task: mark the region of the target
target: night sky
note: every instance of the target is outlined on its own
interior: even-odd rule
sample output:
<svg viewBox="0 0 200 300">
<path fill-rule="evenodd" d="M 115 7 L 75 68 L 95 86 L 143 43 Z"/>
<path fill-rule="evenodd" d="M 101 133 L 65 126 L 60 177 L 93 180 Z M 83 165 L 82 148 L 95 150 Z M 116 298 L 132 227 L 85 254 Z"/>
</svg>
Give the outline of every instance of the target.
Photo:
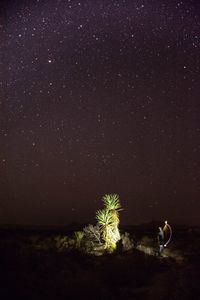
<svg viewBox="0 0 200 300">
<path fill-rule="evenodd" d="M 102 207 L 102 195 L 110 193 L 119 193 L 123 210 L 121 214 L 121 224 L 136 224 L 150 221 L 167 219 L 171 222 L 192 224 L 199 223 L 198 219 L 200 210 L 200 0 L 179 0 L 81 0 L 59 0 L 1 1 L 0 36 L 0 151 L 0 223 L 61 225 L 73 222 L 95 222 L 95 211 Z"/>
</svg>

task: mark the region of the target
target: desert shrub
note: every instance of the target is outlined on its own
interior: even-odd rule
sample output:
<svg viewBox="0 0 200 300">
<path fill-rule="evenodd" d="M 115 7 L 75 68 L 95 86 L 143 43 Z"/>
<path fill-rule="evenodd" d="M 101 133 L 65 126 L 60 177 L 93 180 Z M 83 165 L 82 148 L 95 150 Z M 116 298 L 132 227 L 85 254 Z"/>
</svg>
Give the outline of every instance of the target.
<svg viewBox="0 0 200 300">
<path fill-rule="evenodd" d="M 159 250 L 158 247 L 158 243 L 154 240 L 156 239 L 149 238 L 148 236 L 144 236 L 137 244 L 136 248 L 141 251 L 145 253 L 145 254 L 152 255 L 157 255 Z"/>
<path fill-rule="evenodd" d="M 126 233 L 122 234 L 121 235 L 122 251 L 129 251 L 129 250 L 133 249 L 134 245 L 133 241 L 130 237 L 129 233 L 125 232 Z"/>
<path fill-rule="evenodd" d="M 155 240 L 147 236 L 146 236 L 142 237 L 142 238 L 139 243 L 139 244 L 144 246 L 153 247 L 157 246 L 157 243 L 155 246 Z"/>
<path fill-rule="evenodd" d="M 73 249 L 75 245 L 75 241 L 67 236 L 63 236 L 59 235 L 60 236 L 56 236 L 54 240 L 55 242 L 55 246 L 58 251 L 59 252 L 72 250 Z"/>
<path fill-rule="evenodd" d="M 101 234 L 100 229 L 98 225 L 94 226 L 90 224 L 88 226 L 84 227 L 83 232 L 84 232 L 84 236 L 86 240 L 91 241 L 94 243 L 101 243 Z"/>
<path fill-rule="evenodd" d="M 74 232 L 75 240 L 75 246 L 76 248 L 80 248 L 81 246 L 82 241 L 84 236 L 84 231 L 76 231 Z"/>
<path fill-rule="evenodd" d="M 162 256 L 166 258 L 170 258 L 174 259 L 177 263 L 181 264 L 184 263 L 185 259 L 184 255 L 183 254 L 180 250 L 169 248 L 165 248 L 162 254 Z"/>
<path fill-rule="evenodd" d="M 37 245 L 41 238 L 42 237 L 38 234 L 36 235 L 31 235 L 30 238 L 30 243 L 33 245 Z"/>
<path fill-rule="evenodd" d="M 100 229 L 98 225 L 94 226 L 90 224 L 83 229 L 84 234 L 83 243 L 83 249 L 85 253 L 90 254 L 97 255 L 101 255 L 101 252 L 105 250 L 101 241 L 101 233 Z"/>
<path fill-rule="evenodd" d="M 30 238 L 30 243 L 28 247 L 40 251 L 48 251 L 54 249 L 55 249 L 55 243 L 54 238 L 50 237 L 44 237 L 39 235 L 35 235 Z"/>
</svg>

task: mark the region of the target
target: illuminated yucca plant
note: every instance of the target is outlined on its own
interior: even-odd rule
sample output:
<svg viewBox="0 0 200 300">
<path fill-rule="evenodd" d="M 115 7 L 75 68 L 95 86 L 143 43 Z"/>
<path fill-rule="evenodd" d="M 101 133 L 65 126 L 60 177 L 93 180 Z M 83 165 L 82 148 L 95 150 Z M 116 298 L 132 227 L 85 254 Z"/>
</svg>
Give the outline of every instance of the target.
<svg viewBox="0 0 200 300">
<path fill-rule="evenodd" d="M 105 243 L 105 248 L 108 248 L 112 242 L 112 215 L 108 210 L 104 209 L 102 210 L 98 210 L 96 213 L 96 218 L 102 234 L 102 237 Z"/>
<path fill-rule="evenodd" d="M 113 210 L 120 210 L 121 208 L 120 200 L 119 199 L 119 195 L 117 194 L 107 194 L 105 195 L 104 195 L 102 199 L 104 204 L 106 208 L 106 209 Z"/>
<path fill-rule="evenodd" d="M 119 196 L 116 194 L 106 194 L 102 199 L 105 206 L 106 207 L 102 210 L 97 211 L 96 218 L 101 229 L 103 239 L 105 242 L 105 248 L 116 248 L 116 244 L 120 239 L 120 235 L 118 227 L 119 223 L 119 212 L 121 209 L 121 205 L 119 200 Z"/>
<path fill-rule="evenodd" d="M 120 235 L 118 227 L 119 225 L 119 211 L 122 210 L 120 202 L 119 195 L 115 194 L 108 194 L 104 196 L 103 197 L 103 201 L 106 208 L 112 215 L 112 222 L 113 238 L 115 242 L 115 243 L 120 240 Z"/>
<path fill-rule="evenodd" d="M 105 206 L 105 209 L 111 212 L 112 216 L 112 219 L 113 223 L 116 223 L 118 227 L 119 221 L 119 212 L 121 209 L 122 211 L 120 202 L 119 197 L 119 195 L 115 194 L 105 194 L 102 199 Z"/>
</svg>

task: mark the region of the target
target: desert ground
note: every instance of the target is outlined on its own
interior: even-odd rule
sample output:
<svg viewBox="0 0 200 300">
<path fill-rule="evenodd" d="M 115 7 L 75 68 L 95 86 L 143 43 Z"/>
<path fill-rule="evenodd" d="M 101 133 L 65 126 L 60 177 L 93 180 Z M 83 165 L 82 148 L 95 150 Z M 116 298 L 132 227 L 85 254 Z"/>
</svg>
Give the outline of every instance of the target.
<svg viewBox="0 0 200 300">
<path fill-rule="evenodd" d="M 173 228 L 173 240 L 164 251 L 162 255 L 158 255 L 156 231 L 155 226 L 145 226 L 132 226 L 120 228 L 120 232 L 128 232 L 133 244 L 132 248 L 125 251 L 120 247 L 113 253 L 96 256 L 87 254 L 73 246 L 73 230 L 64 228 L 60 229 L 22 228 L 8 228 L 4 226 L 0 229 L 0 270 L 1 280 L 0 299 L 24 299 L 28 300 L 57 299 L 116 299 L 151 300 L 200 299 L 200 287 L 199 283 L 200 273 L 200 228 L 183 226 Z"/>
</svg>

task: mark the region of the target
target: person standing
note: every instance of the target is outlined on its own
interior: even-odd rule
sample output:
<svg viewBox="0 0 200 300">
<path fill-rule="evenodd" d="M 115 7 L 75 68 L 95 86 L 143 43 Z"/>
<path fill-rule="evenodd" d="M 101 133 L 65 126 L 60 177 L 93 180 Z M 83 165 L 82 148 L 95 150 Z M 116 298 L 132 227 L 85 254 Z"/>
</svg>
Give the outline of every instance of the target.
<svg viewBox="0 0 200 300">
<path fill-rule="evenodd" d="M 158 232 L 158 238 L 159 250 L 159 254 L 161 255 L 164 249 L 165 242 L 164 233 L 163 229 L 160 227 L 158 227 L 159 231 Z"/>
<path fill-rule="evenodd" d="M 161 255 L 163 251 L 167 246 L 170 242 L 172 237 L 172 229 L 170 225 L 169 225 L 167 221 L 165 221 L 165 224 L 163 228 L 159 227 L 158 236 L 159 252 L 160 256 Z"/>
</svg>

